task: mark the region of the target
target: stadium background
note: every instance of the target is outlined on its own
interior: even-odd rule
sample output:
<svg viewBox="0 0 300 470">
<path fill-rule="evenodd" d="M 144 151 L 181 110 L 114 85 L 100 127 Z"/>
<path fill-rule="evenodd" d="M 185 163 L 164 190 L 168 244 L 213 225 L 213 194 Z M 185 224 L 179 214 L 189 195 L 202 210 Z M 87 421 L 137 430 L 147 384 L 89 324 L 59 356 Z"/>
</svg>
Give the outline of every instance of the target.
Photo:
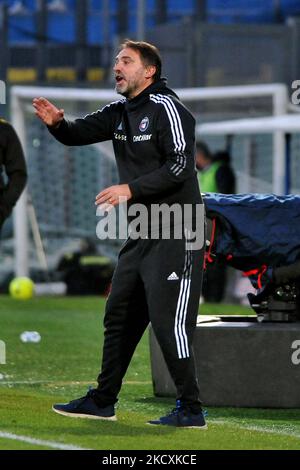
<svg viewBox="0 0 300 470">
<path fill-rule="evenodd" d="M 64 91 L 74 89 L 79 97 L 83 88 L 90 93 L 99 89 L 112 93 L 111 61 L 119 41 L 128 36 L 155 42 L 161 48 L 164 64 L 164 75 L 168 76 L 170 86 L 186 91 L 192 86 L 208 92 L 213 87 L 283 84 L 287 91 L 286 110 L 290 116 L 298 110 L 290 104 L 291 83 L 300 78 L 300 4 L 299 0 L 188 0 L 184 1 L 166 0 L 137 1 L 81 0 L 0 0 L 0 78 L 7 84 L 7 105 L 0 105 L 0 114 L 17 124 L 25 141 L 29 172 L 28 193 L 33 203 L 26 214 L 31 239 L 29 255 L 30 274 L 41 280 L 41 261 L 32 234 L 32 217 L 34 208 L 49 268 L 53 267 L 63 252 L 78 248 L 78 241 L 86 236 L 95 237 L 94 197 L 101 187 L 117 181 L 111 148 L 102 145 L 76 149 L 61 146 L 54 141 L 32 113 L 30 92 L 17 113 L 11 98 L 14 86 L 42 86 L 56 94 L 55 102 L 64 105 L 69 116 L 78 115 L 102 106 L 105 101 L 93 98 L 88 100 L 58 98 L 60 88 Z M 144 335 L 126 375 L 120 398 L 117 423 L 86 422 L 64 419 L 51 412 L 52 404 L 83 395 L 86 387 L 92 383 L 99 365 L 99 350 L 102 346 L 105 299 L 96 297 L 39 296 L 22 302 L 1 294 L 0 307 L 0 347 L 6 347 L 7 364 L 0 360 L 0 449 L 109 449 L 113 450 L 128 449 L 300 449 L 300 413 L 298 409 L 208 408 L 209 431 L 200 436 L 192 430 L 149 429 L 145 422 L 173 407 L 173 398 L 153 397 L 148 336 Z M 277 154 L 271 131 L 265 133 L 200 135 L 214 150 L 230 145 L 239 191 L 270 192 L 274 187 L 274 158 Z M 231 119 L 272 116 L 272 97 L 245 97 L 188 101 L 200 126 Z M 0 248 L 0 279 L 12 272 L 14 265 L 13 223 L 11 219 L 5 223 Z M 299 193 L 300 186 L 299 132 L 291 133 L 290 174 L 289 191 Z M 202 315 L 248 315 L 253 313 L 248 306 L 203 304 L 200 309 Z M 278 351 L 278 344 L 271 333 L 269 346 L 262 347 L 261 356 L 253 354 L 253 343 L 243 342 L 249 358 L 242 364 L 246 372 L 251 361 L 258 370 L 264 362 L 264 350 Z M 19 335 L 25 331 L 38 331 L 42 339 L 37 343 L 22 343 Z M 118 245 L 105 243 L 100 249 L 115 258 Z M 231 381 L 229 373 L 224 382 L 230 387 Z M 290 394 L 288 382 L 285 396 Z M 284 353 L 290 358 L 290 349 Z M 278 375 L 285 376 L 283 368 Z"/>
</svg>

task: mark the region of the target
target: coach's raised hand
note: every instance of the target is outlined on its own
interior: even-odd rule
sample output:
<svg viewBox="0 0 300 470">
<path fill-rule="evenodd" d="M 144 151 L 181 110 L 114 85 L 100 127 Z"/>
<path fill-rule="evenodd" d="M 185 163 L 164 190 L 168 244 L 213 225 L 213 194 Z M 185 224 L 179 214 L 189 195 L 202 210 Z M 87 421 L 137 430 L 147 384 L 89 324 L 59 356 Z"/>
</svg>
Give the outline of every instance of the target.
<svg viewBox="0 0 300 470">
<path fill-rule="evenodd" d="M 61 121 L 63 120 L 64 116 L 64 109 L 59 109 L 46 99 L 42 97 L 38 98 L 33 98 L 33 106 L 35 109 L 35 113 L 47 126 L 54 127 L 58 126 Z"/>
</svg>

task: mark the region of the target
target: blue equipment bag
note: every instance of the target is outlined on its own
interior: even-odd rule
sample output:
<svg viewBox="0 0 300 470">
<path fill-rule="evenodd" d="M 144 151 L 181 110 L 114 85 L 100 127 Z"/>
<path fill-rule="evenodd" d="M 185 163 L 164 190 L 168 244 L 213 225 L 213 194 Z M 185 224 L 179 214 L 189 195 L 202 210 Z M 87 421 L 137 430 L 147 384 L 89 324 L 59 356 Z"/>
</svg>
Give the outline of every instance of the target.
<svg viewBox="0 0 300 470">
<path fill-rule="evenodd" d="M 300 196 L 293 195 L 279 196 L 271 194 L 244 194 L 228 195 L 213 193 L 208 193 L 203 196 L 207 217 L 213 221 L 213 226 L 209 249 L 206 255 L 206 262 L 213 262 L 214 256 L 235 268 L 244 272 L 249 278 L 252 284 L 258 291 L 258 296 L 249 297 L 251 306 L 266 301 L 272 293 L 272 301 L 274 301 L 274 293 L 278 291 L 280 284 L 285 284 L 279 288 L 285 290 L 280 300 L 288 302 L 299 298 L 300 260 Z M 261 312 L 261 306 L 255 310 Z"/>
</svg>

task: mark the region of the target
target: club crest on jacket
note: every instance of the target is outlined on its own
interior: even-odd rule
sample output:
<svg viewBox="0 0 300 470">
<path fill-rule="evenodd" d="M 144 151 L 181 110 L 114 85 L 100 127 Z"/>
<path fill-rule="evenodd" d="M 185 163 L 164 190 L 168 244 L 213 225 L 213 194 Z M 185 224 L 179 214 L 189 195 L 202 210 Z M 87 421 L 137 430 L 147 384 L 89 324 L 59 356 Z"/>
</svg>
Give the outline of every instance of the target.
<svg viewBox="0 0 300 470">
<path fill-rule="evenodd" d="M 144 117 L 140 123 L 139 128 L 140 131 L 143 132 L 148 128 L 149 124 L 149 119 L 148 117 Z"/>
</svg>

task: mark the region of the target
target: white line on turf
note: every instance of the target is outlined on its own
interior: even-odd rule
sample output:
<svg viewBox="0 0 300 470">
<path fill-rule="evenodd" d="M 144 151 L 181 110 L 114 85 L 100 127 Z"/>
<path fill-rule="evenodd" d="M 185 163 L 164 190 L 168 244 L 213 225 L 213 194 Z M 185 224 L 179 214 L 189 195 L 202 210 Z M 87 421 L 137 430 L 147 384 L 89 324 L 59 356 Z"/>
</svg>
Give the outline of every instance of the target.
<svg viewBox="0 0 300 470">
<path fill-rule="evenodd" d="M 24 442 L 30 444 L 39 446 L 48 447 L 61 450 L 90 450 L 70 444 L 63 444 L 56 442 L 44 440 L 33 438 L 27 436 L 17 435 L 12 433 L 4 432 L 0 431 L 0 438 Z"/>
<path fill-rule="evenodd" d="M 263 433 L 274 434 L 282 436 L 293 437 L 300 439 L 300 432 L 298 432 L 290 426 L 283 425 L 282 428 L 276 426 L 276 429 L 273 424 L 269 427 L 268 425 L 263 425 L 241 424 L 234 420 L 221 420 L 212 418 L 207 422 L 212 424 L 223 425 L 234 426 L 240 429 L 247 431 L 259 432 Z"/>
<path fill-rule="evenodd" d="M 31 381 L 33 380 L 17 381 L 1 380 L 0 382 L 0 386 L 3 385 L 30 385 L 45 384 L 62 386 L 67 385 L 90 385 L 92 381 L 57 381 L 41 380 Z M 148 385 L 153 383 L 150 381 L 124 381 L 123 384 L 128 385 Z"/>
</svg>

